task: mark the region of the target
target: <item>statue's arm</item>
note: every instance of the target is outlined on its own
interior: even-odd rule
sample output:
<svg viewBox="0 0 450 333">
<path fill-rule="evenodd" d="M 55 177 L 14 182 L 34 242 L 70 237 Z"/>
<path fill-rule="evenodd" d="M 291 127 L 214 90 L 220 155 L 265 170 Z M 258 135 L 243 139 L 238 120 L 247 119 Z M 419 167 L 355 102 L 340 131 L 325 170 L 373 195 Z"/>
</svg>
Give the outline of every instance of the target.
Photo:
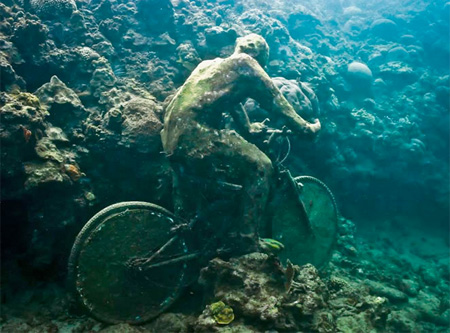
<svg viewBox="0 0 450 333">
<path fill-rule="evenodd" d="M 231 114 L 236 124 L 238 132 L 240 133 L 249 133 L 251 130 L 251 123 L 247 113 L 245 109 L 241 103 L 240 103 L 234 107 L 231 111 Z"/>
<path fill-rule="evenodd" d="M 308 122 L 298 115 L 288 101 L 284 97 L 261 66 L 255 61 L 250 60 L 247 65 L 250 66 L 249 75 L 247 75 L 248 84 L 247 84 L 249 96 L 259 102 L 262 108 L 269 112 L 281 117 L 289 128 L 294 132 L 303 134 L 307 136 L 311 136 L 316 134 L 320 130 L 321 126 L 318 119 L 313 123 Z"/>
</svg>

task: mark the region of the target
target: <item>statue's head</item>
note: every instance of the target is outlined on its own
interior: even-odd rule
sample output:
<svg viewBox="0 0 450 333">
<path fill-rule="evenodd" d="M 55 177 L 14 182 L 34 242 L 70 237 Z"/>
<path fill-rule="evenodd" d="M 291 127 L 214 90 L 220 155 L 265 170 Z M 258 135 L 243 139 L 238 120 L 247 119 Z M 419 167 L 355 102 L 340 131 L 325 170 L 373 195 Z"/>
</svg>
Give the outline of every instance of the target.
<svg viewBox="0 0 450 333">
<path fill-rule="evenodd" d="M 263 37 L 259 35 L 255 34 L 250 34 L 243 37 L 238 38 L 236 44 L 235 53 L 246 53 L 252 57 L 263 67 L 266 65 L 269 57 L 269 47 L 267 43 Z"/>
</svg>

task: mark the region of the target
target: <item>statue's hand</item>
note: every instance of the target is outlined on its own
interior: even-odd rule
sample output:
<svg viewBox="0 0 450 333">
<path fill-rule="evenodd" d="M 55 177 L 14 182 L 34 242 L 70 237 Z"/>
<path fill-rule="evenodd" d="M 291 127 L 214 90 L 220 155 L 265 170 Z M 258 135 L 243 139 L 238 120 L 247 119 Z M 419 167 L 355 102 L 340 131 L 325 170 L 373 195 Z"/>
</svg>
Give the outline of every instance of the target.
<svg viewBox="0 0 450 333">
<path fill-rule="evenodd" d="M 321 127 L 321 123 L 320 123 L 319 119 L 315 119 L 313 123 L 309 123 L 308 126 L 308 128 L 312 134 L 315 134 L 320 131 Z"/>
<path fill-rule="evenodd" d="M 258 134 L 262 132 L 266 128 L 266 124 L 265 126 L 264 122 L 254 122 L 256 123 L 251 123 L 250 126 L 249 130 L 250 134 Z"/>
</svg>

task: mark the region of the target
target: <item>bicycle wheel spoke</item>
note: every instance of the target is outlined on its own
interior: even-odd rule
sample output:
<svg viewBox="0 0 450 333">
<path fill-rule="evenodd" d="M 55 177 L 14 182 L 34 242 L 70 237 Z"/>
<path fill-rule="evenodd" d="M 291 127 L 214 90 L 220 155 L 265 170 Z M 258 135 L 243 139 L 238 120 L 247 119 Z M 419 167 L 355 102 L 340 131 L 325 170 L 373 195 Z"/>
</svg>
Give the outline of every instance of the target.
<svg viewBox="0 0 450 333">
<path fill-rule="evenodd" d="M 199 257 L 199 253 L 194 253 L 187 255 L 183 255 L 180 257 L 175 258 L 152 264 L 150 262 L 146 262 L 142 268 L 144 270 L 148 270 L 161 267 L 181 263 L 179 262 L 184 262 L 196 259 Z"/>
</svg>

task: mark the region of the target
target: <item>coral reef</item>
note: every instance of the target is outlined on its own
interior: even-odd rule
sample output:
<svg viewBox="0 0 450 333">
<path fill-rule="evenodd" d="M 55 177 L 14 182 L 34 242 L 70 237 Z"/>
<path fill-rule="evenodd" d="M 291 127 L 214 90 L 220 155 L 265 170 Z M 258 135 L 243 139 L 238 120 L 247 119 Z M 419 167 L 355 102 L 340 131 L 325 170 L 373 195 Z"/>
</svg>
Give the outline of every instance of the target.
<svg viewBox="0 0 450 333">
<path fill-rule="evenodd" d="M 450 313 L 448 247 L 449 193 L 449 160 L 450 50 L 448 44 L 449 4 L 444 1 L 410 1 L 399 7 L 397 2 L 312 2 L 256 0 L 171 0 L 112 1 L 66 0 L 7 0 L 0 3 L 0 118 L 2 222 L 2 311 L 0 322 L 1 331 L 141 331 L 158 332 L 217 331 L 238 332 L 255 331 L 370 332 L 447 331 Z M 139 328 L 124 324 L 108 327 L 67 308 L 71 308 L 64 286 L 67 257 L 76 234 L 95 212 L 113 202 L 140 199 L 172 208 L 170 170 L 161 150 L 160 134 L 164 110 L 171 98 L 200 61 L 232 54 L 235 39 L 250 32 L 263 35 L 271 48 L 267 72 L 298 112 L 307 119 L 321 118 L 322 132 L 314 144 L 292 140 L 291 153 L 285 163 L 293 174 L 311 174 L 323 180 L 335 193 L 341 214 L 352 219 L 340 219 L 337 248 L 327 269 L 319 271 L 310 265 L 281 267 L 275 257 L 257 253 L 229 260 L 215 258 L 203 269 L 201 279 L 170 312 Z M 207 305 L 221 301 L 232 308 L 235 319 L 227 325 L 218 325 Z M 250 99 L 244 104 L 252 120 L 262 121 L 268 114 Z"/>
</svg>

